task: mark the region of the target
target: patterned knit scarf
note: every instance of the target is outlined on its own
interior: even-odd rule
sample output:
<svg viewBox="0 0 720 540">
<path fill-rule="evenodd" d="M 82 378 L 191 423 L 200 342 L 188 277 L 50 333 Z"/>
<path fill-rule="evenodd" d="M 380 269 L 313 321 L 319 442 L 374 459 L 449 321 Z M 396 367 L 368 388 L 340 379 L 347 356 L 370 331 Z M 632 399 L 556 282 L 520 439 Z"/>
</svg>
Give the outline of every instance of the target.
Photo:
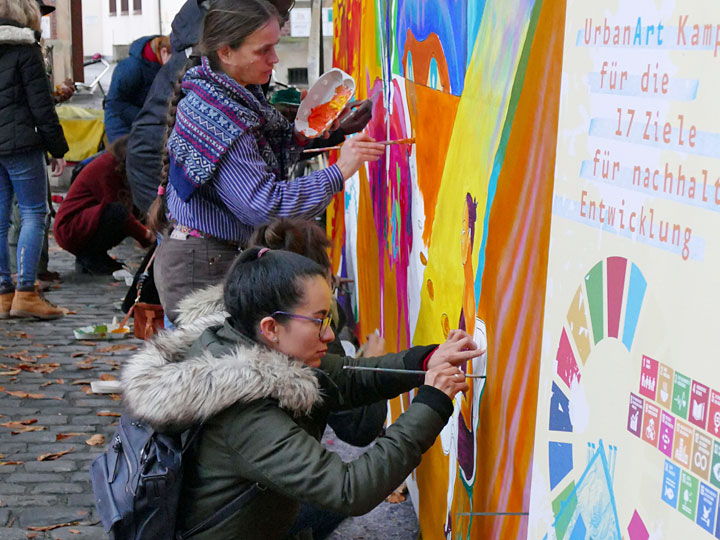
<svg viewBox="0 0 720 540">
<path fill-rule="evenodd" d="M 266 163 L 269 171 L 275 174 L 276 180 L 285 180 L 291 159 L 290 153 L 292 128 L 289 122 L 273 107 L 267 103 L 260 87 L 256 85 L 242 86 L 226 73 L 213 71 L 207 57 L 202 57 L 201 64 L 188 70 L 182 81 L 183 97 L 178 104 L 175 125 L 167 143 L 170 161 L 169 180 L 183 201 L 187 201 L 198 188 L 213 178 L 220 160 L 237 138 L 246 133 L 252 133 L 256 139 L 259 152 Z"/>
</svg>

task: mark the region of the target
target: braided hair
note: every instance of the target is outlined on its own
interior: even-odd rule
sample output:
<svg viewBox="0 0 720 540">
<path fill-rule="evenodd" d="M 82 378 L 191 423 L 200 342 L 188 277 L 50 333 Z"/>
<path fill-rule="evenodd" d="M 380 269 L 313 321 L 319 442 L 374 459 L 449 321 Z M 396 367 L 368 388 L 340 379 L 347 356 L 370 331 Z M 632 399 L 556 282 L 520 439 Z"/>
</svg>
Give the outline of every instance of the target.
<svg viewBox="0 0 720 540">
<path fill-rule="evenodd" d="M 174 92 L 169 102 L 166 120 L 167 124 L 163 146 L 163 151 L 161 175 L 161 181 L 158 190 L 158 195 L 151 205 L 148 211 L 148 228 L 155 233 L 163 233 L 168 224 L 166 214 L 167 210 L 166 206 L 164 193 L 169 180 L 169 156 L 166 143 L 169 136 L 175 126 L 177 107 L 183 96 L 182 91 L 182 81 L 187 71 L 191 68 L 200 64 L 201 57 L 196 55 L 191 56 L 186 65 L 179 75 L 174 85 Z"/>
</svg>

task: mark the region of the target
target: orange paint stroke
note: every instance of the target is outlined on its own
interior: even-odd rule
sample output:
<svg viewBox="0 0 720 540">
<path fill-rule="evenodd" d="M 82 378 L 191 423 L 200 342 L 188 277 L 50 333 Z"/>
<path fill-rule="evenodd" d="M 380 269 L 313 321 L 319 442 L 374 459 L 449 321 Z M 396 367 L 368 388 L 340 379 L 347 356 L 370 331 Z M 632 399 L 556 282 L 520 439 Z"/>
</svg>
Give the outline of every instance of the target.
<svg viewBox="0 0 720 540">
<path fill-rule="evenodd" d="M 415 144 L 417 171 L 417 184 L 423 199 L 425 219 L 423 234 L 423 244 L 429 245 L 434 223 L 437 200 L 446 157 L 449 146 L 460 97 L 434 90 L 406 80 L 406 89 L 407 103 Z"/>
<path fill-rule="evenodd" d="M 479 427 L 477 479 L 487 479 L 482 490 L 477 483 L 473 499 L 473 511 L 527 511 L 530 503 L 531 468 L 534 438 L 547 264 L 561 73 L 562 37 L 555 29 L 564 27 L 565 4 L 561 2 L 543 2 L 529 58 L 525 79 L 490 216 L 485 269 L 477 314 L 487 322 L 488 340 L 488 381 L 483 398 Z M 471 537 L 495 540 L 527 537 L 527 517 L 477 517 L 473 520 Z"/>
<path fill-rule="evenodd" d="M 450 81 L 447 63 L 440 39 L 437 34 L 431 32 L 423 42 L 416 39 L 411 29 L 408 28 L 403 59 L 404 73 L 410 74 L 408 78 L 419 84 L 450 93 Z M 436 67 L 438 80 L 433 82 L 433 60 Z"/>
</svg>

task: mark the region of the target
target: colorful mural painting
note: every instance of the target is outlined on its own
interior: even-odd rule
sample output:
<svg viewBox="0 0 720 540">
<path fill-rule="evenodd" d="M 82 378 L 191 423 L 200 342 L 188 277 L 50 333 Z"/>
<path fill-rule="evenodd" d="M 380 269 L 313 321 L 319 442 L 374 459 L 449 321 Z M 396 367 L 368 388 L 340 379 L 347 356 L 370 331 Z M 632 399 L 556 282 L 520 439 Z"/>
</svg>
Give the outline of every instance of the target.
<svg viewBox="0 0 720 540">
<path fill-rule="evenodd" d="M 414 475 L 410 486 L 424 539 L 521 539 L 526 533 L 534 427 L 546 273 L 560 81 L 564 3 L 535 0 L 335 0 L 334 64 L 353 76 L 357 84 L 356 99 L 373 99 L 374 115 L 368 130 L 378 141 L 413 137 L 416 143 L 389 146 L 384 158 L 351 178 L 328 210 L 328 228 L 334 242 L 332 254 L 334 268 L 354 280 L 354 307 L 361 337 L 378 328 L 391 349 L 442 341 L 451 328 L 463 327 L 487 344 L 487 354 L 466 369 L 487 374 L 487 382 L 475 382 L 468 394 L 456 398 L 453 418 Z M 391 417 L 395 417 L 409 404 L 410 394 L 391 403 Z"/>
</svg>

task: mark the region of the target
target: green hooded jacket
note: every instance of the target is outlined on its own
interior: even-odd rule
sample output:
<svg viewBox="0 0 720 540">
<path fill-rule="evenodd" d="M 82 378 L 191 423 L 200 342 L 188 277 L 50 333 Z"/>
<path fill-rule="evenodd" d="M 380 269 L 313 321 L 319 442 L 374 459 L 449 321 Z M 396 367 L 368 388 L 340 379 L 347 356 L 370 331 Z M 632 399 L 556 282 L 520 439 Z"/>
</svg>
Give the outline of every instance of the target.
<svg viewBox="0 0 720 540">
<path fill-rule="evenodd" d="M 175 431 L 204 421 L 203 430 L 186 457 L 178 526 L 181 531 L 193 527 L 256 483 L 261 489 L 249 503 L 214 527 L 192 538 L 199 540 L 269 540 L 285 538 L 298 513 L 300 501 L 345 515 L 362 515 L 376 506 L 412 472 L 451 416 L 453 403 L 443 392 L 423 384 L 420 376 L 343 370 L 343 365 L 356 364 L 394 368 L 419 369 L 434 347 L 414 347 L 404 352 L 370 359 L 356 359 L 327 355 L 318 370 L 249 340 L 217 316 L 201 319 L 170 333 L 161 333 L 125 365 L 122 375 L 125 405 L 131 415 L 159 430 Z M 319 444 L 330 412 L 391 398 L 420 386 L 409 408 L 398 418 L 365 454 L 348 464 Z"/>
</svg>

